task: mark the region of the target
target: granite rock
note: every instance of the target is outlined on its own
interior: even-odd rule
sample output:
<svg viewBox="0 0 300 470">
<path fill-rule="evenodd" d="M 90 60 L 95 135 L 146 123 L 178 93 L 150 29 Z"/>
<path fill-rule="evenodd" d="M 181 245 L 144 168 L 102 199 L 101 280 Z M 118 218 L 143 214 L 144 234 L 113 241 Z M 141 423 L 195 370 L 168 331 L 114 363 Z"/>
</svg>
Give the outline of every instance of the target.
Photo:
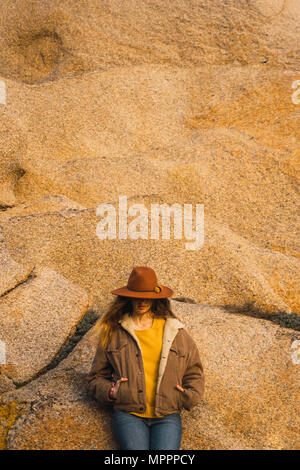
<svg viewBox="0 0 300 470">
<path fill-rule="evenodd" d="M 84 315 L 88 307 L 88 295 L 84 290 L 73 284 L 61 275 L 47 267 L 34 270 L 31 277 L 28 281 L 18 285 L 0 298 L 0 339 L 6 344 L 6 362 L 1 367 L 1 375 L 6 376 L 17 383 L 23 383 L 38 375 L 54 359 L 61 347 L 75 331 L 76 325 Z"/>
</svg>

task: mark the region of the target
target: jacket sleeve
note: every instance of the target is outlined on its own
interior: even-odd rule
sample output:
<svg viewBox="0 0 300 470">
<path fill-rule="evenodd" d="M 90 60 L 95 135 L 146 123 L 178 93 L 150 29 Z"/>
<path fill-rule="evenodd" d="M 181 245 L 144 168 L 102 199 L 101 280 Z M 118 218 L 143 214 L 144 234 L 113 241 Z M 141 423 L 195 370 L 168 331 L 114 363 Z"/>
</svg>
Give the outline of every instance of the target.
<svg viewBox="0 0 300 470">
<path fill-rule="evenodd" d="M 182 380 L 182 386 L 186 392 L 182 392 L 182 399 L 183 407 L 188 411 L 200 402 L 204 394 L 204 383 L 205 385 L 204 373 L 202 364 L 197 346 L 193 339 L 190 336 L 190 351 L 188 357 L 187 367 Z"/>
<path fill-rule="evenodd" d="M 112 386 L 112 367 L 108 361 L 105 352 L 99 343 L 96 352 L 91 368 L 90 372 L 85 376 L 85 382 L 88 393 L 102 403 L 112 403 L 116 400 L 109 398 L 109 392 Z"/>
</svg>

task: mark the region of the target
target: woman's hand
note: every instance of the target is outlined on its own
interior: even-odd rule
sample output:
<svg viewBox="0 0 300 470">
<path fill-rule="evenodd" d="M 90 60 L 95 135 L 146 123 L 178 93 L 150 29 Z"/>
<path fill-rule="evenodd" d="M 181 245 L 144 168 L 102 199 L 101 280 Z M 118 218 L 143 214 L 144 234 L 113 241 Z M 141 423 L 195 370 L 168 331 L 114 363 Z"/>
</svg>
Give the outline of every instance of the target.
<svg viewBox="0 0 300 470">
<path fill-rule="evenodd" d="M 118 379 L 114 387 L 114 389 L 112 395 L 114 399 L 116 398 L 121 382 L 128 381 L 128 378 L 123 378 L 123 377 L 119 379 Z"/>
</svg>

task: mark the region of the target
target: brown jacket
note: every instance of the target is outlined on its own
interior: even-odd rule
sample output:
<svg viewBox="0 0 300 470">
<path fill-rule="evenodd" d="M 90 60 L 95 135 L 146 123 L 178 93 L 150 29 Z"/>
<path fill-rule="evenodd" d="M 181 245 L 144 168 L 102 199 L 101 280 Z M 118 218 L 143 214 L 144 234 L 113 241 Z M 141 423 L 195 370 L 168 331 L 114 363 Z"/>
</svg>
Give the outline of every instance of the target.
<svg viewBox="0 0 300 470">
<path fill-rule="evenodd" d="M 146 399 L 145 380 L 141 348 L 137 337 L 134 331 L 134 324 L 131 316 L 125 314 L 119 322 L 120 326 L 105 349 L 99 345 L 89 373 L 86 377 L 86 384 L 88 392 L 102 403 L 112 403 L 115 410 L 120 410 L 136 412 L 144 412 L 146 408 Z M 204 377 L 203 368 L 196 344 L 184 328 L 184 324 L 176 318 L 167 317 L 165 323 L 162 349 L 158 372 L 155 402 L 155 415 L 167 415 L 173 413 L 179 413 L 183 408 L 189 410 L 201 401 L 204 391 Z M 113 382 L 122 377 L 128 378 L 128 381 L 121 382 L 115 399 L 109 399 L 109 391 Z M 181 392 L 176 387 L 178 383 L 186 392 Z"/>
</svg>

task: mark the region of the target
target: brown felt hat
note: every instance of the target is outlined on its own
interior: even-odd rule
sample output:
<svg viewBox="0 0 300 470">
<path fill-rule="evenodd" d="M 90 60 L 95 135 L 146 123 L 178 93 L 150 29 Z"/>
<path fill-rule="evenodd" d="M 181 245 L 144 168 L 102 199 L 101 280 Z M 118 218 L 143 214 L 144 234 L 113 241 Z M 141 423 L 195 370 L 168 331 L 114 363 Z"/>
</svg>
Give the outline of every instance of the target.
<svg viewBox="0 0 300 470">
<path fill-rule="evenodd" d="M 158 284 L 157 279 L 156 273 L 152 268 L 143 266 L 137 266 L 139 267 L 134 267 L 128 279 L 127 285 L 118 289 L 111 291 L 112 294 L 129 297 L 138 298 L 149 298 L 154 299 L 165 298 L 169 297 L 173 294 L 173 290 L 165 286 Z"/>
</svg>

